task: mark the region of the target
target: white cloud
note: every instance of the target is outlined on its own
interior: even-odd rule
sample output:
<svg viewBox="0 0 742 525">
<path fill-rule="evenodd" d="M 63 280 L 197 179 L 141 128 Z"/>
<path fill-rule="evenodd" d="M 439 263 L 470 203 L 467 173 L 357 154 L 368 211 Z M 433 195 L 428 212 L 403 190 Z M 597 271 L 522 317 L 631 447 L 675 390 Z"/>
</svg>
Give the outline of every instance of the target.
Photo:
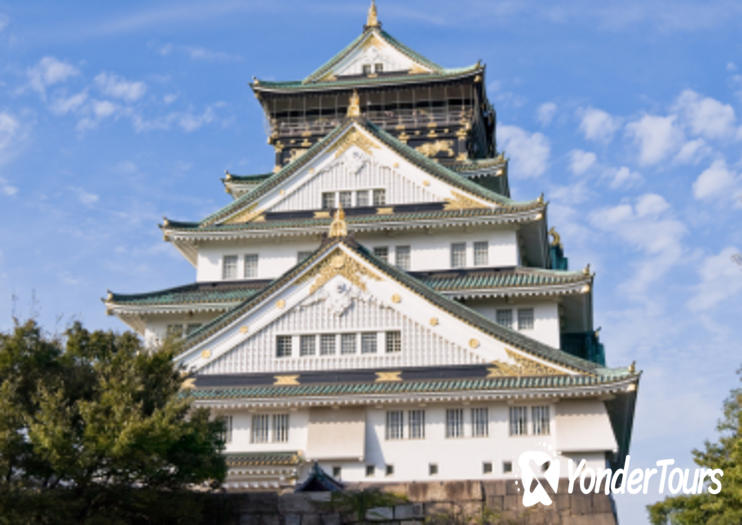
<svg viewBox="0 0 742 525">
<path fill-rule="evenodd" d="M 7 196 L 15 196 L 18 192 L 18 188 L 9 183 L 6 178 L 0 177 L 0 193 Z"/>
<path fill-rule="evenodd" d="M 82 91 L 76 94 L 66 97 L 61 97 L 57 98 L 50 104 L 49 109 L 55 114 L 60 115 L 64 115 L 72 111 L 79 109 L 86 101 L 88 96 L 87 91 Z"/>
<path fill-rule="evenodd" d="M 639 147 L 639 163 L 643 165 L 655 164 L 667 157 L 672 152 L 678 149 L 683 140 L 683 133 L 676 125 L 676 116 L 674 115 L 664 117 L 655 115 L 645 115 L 640 119 L 627 124 L 626 131 Z"/>
<path fill-rule="evenodd" d="M 539 122 L 542 126 L 546 126 L 550 124 L 557 110 L 557 105 L 553 102 L 545 102 L 540 105 L 537 110 L 537 118 Z"/>
<path fill-rule="evenodd" d="M 547 169 L 550 153 L 550 142 L 543 134 L 537 132 L 532 134 L 516 126 L 500 125 L 498 129 L 498 139 L 500 144 L 513 161 L 513 173 L 515 177 L 537 177 L 543 174 Z"/>
<path fill-rule="evenodd" d="M 0 13 L 0 32 L 1 32 L 8 26 L 9 22 L 9 18 L 6 14 Z"/>
<path fill-rule="evenodd" d="M 733 62 L 728 62 L 726 65 L 726 71 L 731 72 L 733 72 L 737 70 L 738 69 L 735 63 Z"/>
<path fill-rule="evenodd" d="M 696 164 L 711 152 L 711 149 L 702 138 L 686 141 L 674 158 L 675 162 L 683 164 Z"/>
<path fill-rule="evenodd" d="M 587 140 L 603 142 L 605 143 L 610 142 L 619 126 L 618 120 L 605 111 L 595 108 L 589 107 L 578 110 L 578 114 L 581 118 L 579 128 Z"/>
<path fill-rule="evenodd" d="M 570 168 L 573 173 L 577 175 L 580 175 L 584 173 L 594 165 L 597 159 L 595 153 L 583 151 L 584 150 L 575 149 L 570 152 Z"/>
<path fill-rule="evenodd" d="M 697 311 L 708 310 L 725 300 L 742 293 L 742 269 L 735 261 L 735 255 L 739 254 L 739 250 L 729 245 L 718 254 L 709 256 L 704 259 L 698 271 L 700 281 L 695 287 L 695 292 L 692 298 L 688 301 L 687 306 L 692 310 Z"/>
<path fill-rule="evenodd" d="M 70 189 L 76 194 L 79 201 L 82 204 L 89 206 L 98 202 L 99 200 L 99 195 L 87 191 L 82 188 L 78 187 L 71 187 Z"/>
<path fill-rule="evenodd" d="M 5 152 L 10 149 L 13 142 L 17 136 L 20 130 L 20 124 L 17 118 L 6 112 L 0 112 L 0 162 Z"/>
<path fill-rule="evenodd" d="M 30 86 L 45 98 L 45 93 L 46 87 L 66 81 L 69 78 L 78 74 L 80 72 L 74 66 L 68 63 L 60 61 L 53 57 L 49 56 L 42 58 L 36 65 L 27 70 L 27 74 Z"/>
<path fill-rule="evenodd" d="M 717 159 L 705 170 L 701 173 L 693 184 L 693 194 L 696 199 L 701 200 L 717 198 L 722 198 L 734 193 L 734 188 L 738 185 L 739 181 L 737 175 L 730 170 L 723 159 Z"/>
<path fill-rule="evenodd" d="M 240 61 L 241 57 L 224 52 L 210 50 L 202 47 L 192 46 L 186 46 L 184 49 L 187 55 L 193 60 L 197 60 L 215 62 L 231 62 Z"/>
<path fill-rule="evenodd" d="M 663 197 L 657 194 L 648 193 L 640 196 L 637 200 L 635 207 L 635 212 L 638 217 L 648 217 L 657 216 L 669 209 L 670 205 Z"/>
<path fill-rule="evenodd" d="M 205 108 L 203 112 L 199 113 L 194 113 L 190 111 L 182 112 L 172 112 L 164 116 L 151 119 L 145 119 L 141 115 L 137 114 L 132 115 L 132 122 L 136 131 L 140 132 L 154 130 L 166 130 L 176 126 L 187 132 L 193 132 L 200 128 L 217 120 L 217 115 L 215 109 L 224 105 L 224 102 L 218 102 Z"/>
<path fill-rule="evenodd" d="M 102 93 L 108 96 L 124 100 L 128 102 L 133 102 L 141 98 L 144 94 L 146 90 L 146 83 L 139 81 L 129 81 L 117 75 L 103 72 L 97 75 L 94 80 L 96 86 L 100 89 Z"/>
<path fill-rule="evenodd" d="M 117 110 L 117 106 L 113 103 L 109 101 L 105 100 L 94 100 L 91 105 L 92 111 L 96 118 L 101 119 L 106 118 L 114 114 Z"/>
<path fill-rule="evenodd" d="M 167 94 L 163 96 L 163 103 L 167 105 L 171 104 L 172 103 L 178 98 L 178 94 Z"/>
<path fill-rule="evenodd" d="M 703 97 L 694 91 L 686 89 L 677 98 L 673 108 L 682 118 L 694 134 L 710 139 L 728 138 L 735 133 L 735 112 L 731 105 L 721 103 L 715 99 L 708 97 Z"/>
<path fill-rule="evenodd" d="M 643 181 L 643 177 L 638 173 L 625 166 L 616 169 L 612 174 L 612 179 L 609 186 L 613 189 L 617 189 L 621 188 L 626 189 L 638 185 Z"/>
</svg>

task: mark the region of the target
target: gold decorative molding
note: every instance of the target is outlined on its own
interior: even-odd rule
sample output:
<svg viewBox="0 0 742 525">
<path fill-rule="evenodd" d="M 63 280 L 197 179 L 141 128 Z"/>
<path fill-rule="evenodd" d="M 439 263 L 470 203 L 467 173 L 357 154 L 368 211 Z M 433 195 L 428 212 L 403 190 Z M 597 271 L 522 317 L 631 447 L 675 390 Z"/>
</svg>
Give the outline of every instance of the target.
<svg viewBox="0 0 742 525">
<path fill-rule="evenodd" d="M 409 136 L 406 132 L 403 131 L 403 132 L 399 134 L 397 138 L 402 142 L 406 144 L 410 137 Z"/>
<path fill-rule="evenodd" d="M 259 216 L 263 213 L 263 209 L 258 209 L 258 203 L 256 202 L 246 208 L 237 214 L 223 222 L 226 224 L 234 224 L 248 222 L 254 219 Z"/>
<path fill-rule="evenodd" d="M 453 156 L 454 152 L 452 148 L 454 142 L 450 140 L 436 140 L 438 141 L 423 144 L 415 148 L 415 150 L 429 157 L 431 157 L 441 152 L 447 153 L 448 155 Z"/>
<path fill-rule="evenodd" d="M 371 4 L 368 11 L 366 24 L 366 28 L 380 27 L 380 23 L 378 19 L 377 9 L 376 7 L 375 0 L 372 0 Z"/>
<path fill-rule="evenodd" d="M 337 141 L 337 148 L 334 157 L 338 158 L 353 145 L 357 147 L 369 155 L 371 154 L 371 149 L 377 147 L 376 144 L 355 128 L 351 128 Z"/>
<path fill-rule="evenodd" d="M 276 303 L 276 307 L 279 309 L 283 309 L 286 305 L 286 301 L 283 299 L 279 299 Z"/>
<path fill-rule="evenodd" d="M 362 278 L 369 278 L 379 281 L 382 277 L 371 271 L 351 257 L 346 255 L 339 247 L 313 268 L 297 280 L 297 285 L 311 279 L 315 279 L 310 289 L 310 294 L 315 292 L 336 275 L 340 275 L 362 290 L 366 291 L 366 284 Z"/>
<path fill-rule="evenodd" d="M 302 137 L 310 137 L 312 134 L 310 130 L 305 130 L 299 135 Z"/>
<path fill-rule="evenodd" d="M 395 293 L 391 297 L 391 301 L 396 304 L 400 303 L 401 302 L 401 298 L 400 295 Z"/>
<path fill-rule="evenodd" d="M 288 386 L 299 385 L 300 383 L 298 379 L 301 376 L 297 375 L 274 375 L 274 381 L 273 386 Z"/>
<path fill-rule="evenodd" d="M 396 169 L 399 168 L 399 162 L 394 162 L 392 166 L 392 167 Z"/>
<path fill-rule="evenodd" d="M 314 214 L 314 218 L 330 218 L 331 216 L 329 211 L 328 211 L 322 210 L 324 211 L 315 211 Z"/>
<path fill-rule="evenodd" d="M 205 349 L 201 351 L 200 356 L 203 359 L 209 359 L 211 356 L 211 350 L 207 349 Z"/>
<path fill-rule="evenodd" d="M 426 179 L 426 180 L 423 181 L 423 186 L 430 186 L 430 181 Z"/>
<path fill-rule="evenodd" d="M 384 215 L 393 214 L 393 207 L 378 207 L 376 211 L 377 215 Z"/>
<path fill-rule="evenodd" d="M 337 237 L 346 237 L 348 233 L 347 230 L 347 225 L 345 219 L 345 213 L 342 207 L 336 211 L 332 221 L 328 235 L 328 237 L 332 238 Z"/>
<path fill-rule="evenodd" d="M 357 90 L 354 90 L 351 95 L 346 113 L 347 117 L 360 117 L 360 103 L 359 96 Z"/>
<path fill-rule="evenodd" d="M 439 319 L 436 317 L 431 317 L 429 321 L 430 325 L 433 326 L 438 326 L 439 324 Z"/>
<path fill-rule="evenodd" d="M 503 377 L 510 376 L 545 376 L 564 375 L 566 373 L 519 354 L 511 350 L 506 349 L 507 356 L 516 362 L 515 364 L 507 363 L 502 361 L 496 360 L 492 362 L 493 366 L 488 368 L 488 373 L 487 378 Z"/>
<path fill-rule="evenodd" d="M 447 199 L 444 208 L 446 210 L 471 209 L 474 208 L 486 208 L 486 206 L 475 200 L 460 193 L 451 190 L 451 198 Z"/>
<path fill-rule="evenodd" d="M 250 328 L 246 325 L 244 325 L 239 328 L 239 332 L 243 334 L 248 333 L 249 329 Z"/>
<path fill-rule="evenodd" d="M 412 75 L 417 74 L 424 74 L 429 72 L 429 69 L 425 68 L 420 65 L 416 63 L 409 69 L 408 74 Z"/>
<path fill-rule="evenodd" d="M 301 147 L 307 148 L 311 146 L 311 142 L 307 139 L 305 138 L 300 144 Z"/>
<path fill-rule="evenodd" d="M 469 340 L 469 346 L 474 349 L 478 348 L 480 345 L 479 339 L 473 338 Z"/>
<path fill-rule="evenodd" d="M 383 382 L 401 382 L 402 380 L 401 375 L 402 371 L 392 371 L 388 372 L 375 372 L 376 376 L 375 381 L 376 383 Z"/>
<path fill-rule="evenodd" d="M 466 161 L 468 160 L 468 156 L 466 152 L 462 152 L 457 155 L 456 160 L 460 162 Z"/>
<path fill-rule="evenodd" d="M 189 377 L 182 382 L 181 386 L 181 390 L 190 390 L 195 389 L 195 378 L 193 377 Z"/>
<path fill-rule="evenodd" d="M 297 149 L 292 149 L 288 160 L 289 163 L 293 162 L 306 152 L 306 150 L 301 148 L 295 148 Z"/>
</svg>

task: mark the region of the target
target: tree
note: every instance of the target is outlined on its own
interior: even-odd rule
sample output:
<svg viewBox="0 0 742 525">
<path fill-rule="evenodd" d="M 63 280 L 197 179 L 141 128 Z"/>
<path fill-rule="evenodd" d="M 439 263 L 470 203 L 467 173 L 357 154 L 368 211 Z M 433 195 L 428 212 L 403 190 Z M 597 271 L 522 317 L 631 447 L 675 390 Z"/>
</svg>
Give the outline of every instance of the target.
<svg viewBox="0 0 742 525">
<path fill-rule="evenodd" d="M 716 495 L 706 493 L 695 495 L 672 497 L 648 506 L 651 522 L 656 525 L 694 525 L 698 524 L 713 525 L 739 525 L 742 521 L 742 388 L 735 388 L 723 404 L 723 415 L 716 427 L 720 434 L 718 442 L 705 441 L 704 450 L 693 450 L 694 462 L 701 467 L 723 470 L 722 491 Z M 737 373 L 742 380 L 742 367 Z"/>
<path fill-rule="evenodd" d="M 24 522 L 45 523 L 79 522 L 84 523 L 170 522 L 188 515 L 197 520 L 199 498 L 185 491 L 194 485 L 217 486 L 225 477 L 226 467 L 221 452 L 223 445 L 223 423 L 211 419 L 207 410 L 192 408 L 188 397 L 181 395 L 182 375 L 171 361 L 178 347 L 171 341 L 154 351 L 145 350 L 134 333 L 89 332 L 76 322 L 61 338 L 46 337 L 34 321 L 16 325 L 10 333 L 0 333 L 0 523 Z"/>
</svg>

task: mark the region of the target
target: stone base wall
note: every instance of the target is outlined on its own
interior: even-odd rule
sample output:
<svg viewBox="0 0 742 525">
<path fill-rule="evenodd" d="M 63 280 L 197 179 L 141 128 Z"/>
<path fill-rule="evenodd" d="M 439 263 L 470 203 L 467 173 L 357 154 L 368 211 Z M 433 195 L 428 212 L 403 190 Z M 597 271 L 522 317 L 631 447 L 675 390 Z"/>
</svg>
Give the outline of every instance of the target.
<svg viewBox="0 0 742 525">
<path fill-rule="evenodd" d="M 224 523 L 244 525 L 329 525 L 375 523 L 387 525 L 443 524 L 564 525 L 617 525 L 613 500 L 605 494 L 567 494 L 565 480 L 560 481 L 560 489 L 556 495 L 552 494 L 553 504 L 546 507 L 539 504 L 530 508 L 522 507 L 522 493 L 518 482 L 510 480 L 463 481 L 360 485 L 348 487 L 352 490 L 375 488 L 407 500 L 399 503 L 374 506 L 352 496 L 351 509 L 345 500 L 345 507 L 331 502 L 330 493 L 294 493 L 258 492 L 236 493 L 218 495 L 209 523 Z"/>
</svg>

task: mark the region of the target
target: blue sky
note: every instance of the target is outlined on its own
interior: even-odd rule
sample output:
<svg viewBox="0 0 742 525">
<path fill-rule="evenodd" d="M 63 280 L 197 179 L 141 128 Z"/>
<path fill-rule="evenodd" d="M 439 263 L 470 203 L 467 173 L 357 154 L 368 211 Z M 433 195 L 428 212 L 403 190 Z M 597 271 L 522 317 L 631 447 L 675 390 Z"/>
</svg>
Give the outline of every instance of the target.
<svg viewBox="0 0 742 525">
<path fill-rule="evenodd" d="M 711 437 L 723 398 L 737 382 L 734 370 L 742 363 L 738 326 L 742 309 L 742 105 L 742 3 L 625 0 L 621 2 L 433 1 L 393 2 L 379 0 L 379 15 L 386 31 L 443 66 L 457 67 L 484 60 L 488 93 L 498 112 L 498 145 L 510 159 L 513 197 L 525 200 L 544 192 L 549 203 L 549 220 L 560 232 L 573 269 L 589 263 L 596 272 L 595 313 L 610 364 L 625 365 L 635 359 L 642 371 L 631 458 L 644 467 L 668 456 L 688 465 L 691 449 Z M 91 327 L 122 329 L 120 322 L 106 316 L 99 299 L 107 288 L 122 292 L 145 291 L 193 281 L 194 270 L 162 237 L 156 225 L 163 217 L 198 220 L 229 200 L 219 180 L 226 168 L 236 174 L 269 171 L 273 165 L 262 114 L 246 83 L 253 77 L 281 80 L 302 78 L 354 38 L 365 20 L 366 2 L 216 2 L 205 4 L 183 2 L 75 3 L 0 1 L 0 280 L 0 330 L 12 326 L 11 316 L 36 315 L 50 331 L 60 330 L 73 318 Z M 624 497 L 617 502 L 623 523 L 646 523 L 643 506 L 653 498 Z"/>
</svg>

